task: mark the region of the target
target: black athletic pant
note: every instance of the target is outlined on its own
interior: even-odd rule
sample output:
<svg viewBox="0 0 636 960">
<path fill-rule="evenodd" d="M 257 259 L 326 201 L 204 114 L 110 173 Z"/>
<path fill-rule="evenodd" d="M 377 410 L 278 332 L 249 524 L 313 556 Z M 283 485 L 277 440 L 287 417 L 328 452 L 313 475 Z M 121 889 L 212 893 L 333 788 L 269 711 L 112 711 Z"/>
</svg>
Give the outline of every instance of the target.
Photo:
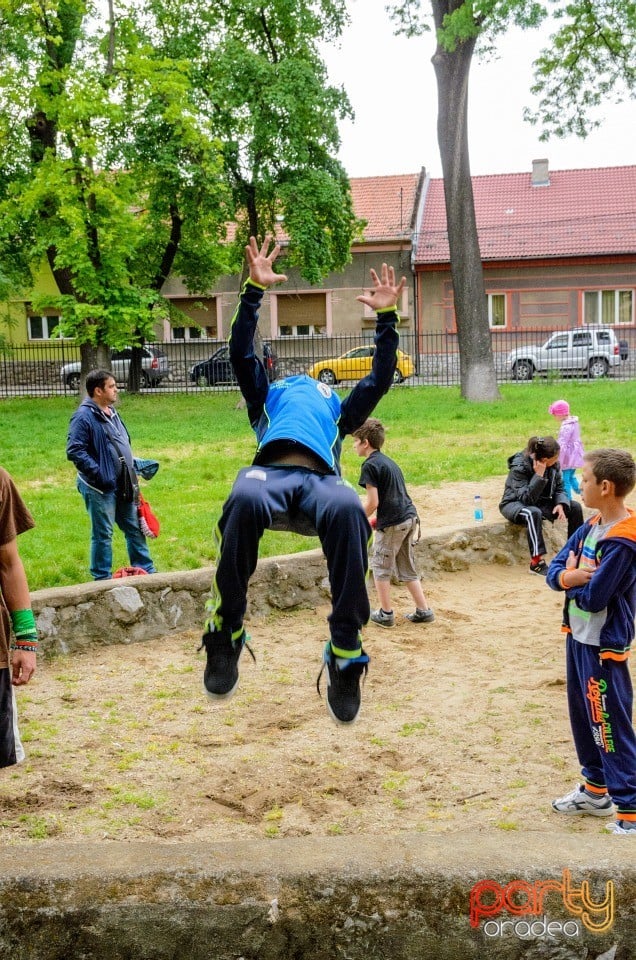
<svg viewBox="0 0 636 960">
<path fill-rule="evenodd" d="M 234 637 L 240 632 L 247 604 L 248 583 L 256 567 L 260 540 L 265 529 L 285 529 L 318 534 L 326 558 L 332 597 L 332 612 L 328 619 L 333 647 L 348 651 L 360 650 L 360 628 L 369 621 L 370 608 L 366 584 L 368 542 L 371 531 L 358 494 L 346 481 L 336 475 L 324 475 L 304 467 L 270 466 L 251 466 L 240 471 L 224 507 L 216 530 L 217 544 L 217 568 L 208 605 L 210 626 L 215 630 L 230 629 Z"/>
<path fill-rule="evenodd" d="M 521 504 L 507 504 L 505 508 L 505 515 L 511 522 L 526 526 L 529 551 L 531 557 L 543 556 L 547 551 L 543 535 L 542 524 L 544 520 L 555 522 L 555 516 L 552 512 L 554 506 L 548 503 L 535 506 L 529 506 Z M 562 504 L 568 523 L 568 539 L 583 524 L 583 514 L 581 504 L 577 501 L 571 501 L 570 504 Z"/>
</svg>

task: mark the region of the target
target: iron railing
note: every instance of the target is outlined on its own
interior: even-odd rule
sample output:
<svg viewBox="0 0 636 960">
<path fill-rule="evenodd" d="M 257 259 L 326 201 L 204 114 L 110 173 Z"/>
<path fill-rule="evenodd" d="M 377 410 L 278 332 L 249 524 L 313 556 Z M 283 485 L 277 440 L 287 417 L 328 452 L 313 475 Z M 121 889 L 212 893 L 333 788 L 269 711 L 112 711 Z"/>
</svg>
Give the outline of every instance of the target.
<svg viewBox="0 0 636 960">
<path fill-rule="evenodd" d="M 78 390 L 62 379 L 61 371 L 67 364 L 80 362 L 79 346 L 69 341 L 48 340 L 0 347 L 0 397 L 27 395 L 74 395 Z M 414 373 L 405 380 L 405 385 L 427 385 L 450 386 L 460 383 L 460 366 L 457 334 L 448 332 L 420 332 L 418 340 L 413 332 L 400 333 L 400 349 L 413 361 Z M 340 357 L 352 350 L 373 344 L 372 330 L 355 335 L 284 337 L 268 341 L 276 357 L 276 374 L 280 377 L 306 372 L 317 362 Z M 199 392 L 207 390 L 235 390 L 236 385 L 229 376 L 221 376 L 208 385 L 205 377 L 191 379 L 190 372 L 195 364 L 202 362 L 226 346 L 225 342 L 200 339 L 154 343 L 167 357 L 170 374 L 159 383 L 158 390 L 174 392 Z M 511 351 L 543 343 L 555 328 L 531 330 L 492 331 L 492 345 L 497 377 L 500 382 L 517 380 L 507 359 Z M 626 380 L 636 379 L 636 328 L 616 328 L 616 335 L 627 349 L 628 357 L 607 373 L 611 379 Z M 554 368 L 546 375 L 556 381 L 567 378 L 589 379 L 589 370 L 567 373 Z M 345 386 L 352 381 L 343 379 Z"/>
</svg>

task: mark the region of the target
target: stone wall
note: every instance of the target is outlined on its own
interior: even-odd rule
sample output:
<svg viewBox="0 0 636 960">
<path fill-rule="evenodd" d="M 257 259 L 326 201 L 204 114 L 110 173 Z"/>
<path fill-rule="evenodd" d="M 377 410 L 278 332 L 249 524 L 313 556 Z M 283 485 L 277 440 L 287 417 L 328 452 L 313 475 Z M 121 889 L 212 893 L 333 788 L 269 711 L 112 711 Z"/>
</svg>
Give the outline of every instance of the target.
<svg viewBox="0 0 636 960">
<path fill-rule="evenodd" d="M 150 640 L 191 629 L 199 630 L 205 618 L 205 604 L 214 572 L 211 567 L 188 572 L 162 573 L 123 579 L 102 581 L 34 592 L 32 600 L 40 635 L 43 654 L 68 654 L 96 644 L 127 643 Z M 529 563 L 525 529 L 504 522 L 471 526 L 462 530 L 450 528 L 422 537 L 416 548 L 417 561 L 427 577 L 438 571 L 461 571 L 476 563 L 506 564 Z M 251 618 L 294 608 L 311 608 L 330 599 L 325 559 L 320 548 L 305 552 L 260 560 L 250 585 L 247 616 Z M 545 534 L 548 547 L 556 551 L 563 543 L 563 531 L 546 524 Z"/>
</svg>

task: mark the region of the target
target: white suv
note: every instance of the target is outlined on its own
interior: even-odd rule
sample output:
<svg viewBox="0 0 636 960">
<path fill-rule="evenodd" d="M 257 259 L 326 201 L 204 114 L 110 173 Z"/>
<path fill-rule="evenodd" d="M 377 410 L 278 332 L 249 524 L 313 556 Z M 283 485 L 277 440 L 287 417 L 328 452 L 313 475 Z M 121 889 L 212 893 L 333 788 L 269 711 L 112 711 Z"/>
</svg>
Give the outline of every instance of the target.
<svg viewBox="0 0 636 960">
<path fill-rule="evenodd" d="M 628 351 L 627 344 L 623 341 L 619 342 L 613 329 L 606 327 L 585 327 L 555 332 L 541 345 L 528 345 L 511 351 L 507 359 L 507 365 L 515 379 L 527 381 L 532 379 L 535 373 L 544 374 L 553 371 L 585 373 L 591 380 L 605 376 L 611 368 L 618 367 L 623 359 L 627 359 Z"/>
</svg>

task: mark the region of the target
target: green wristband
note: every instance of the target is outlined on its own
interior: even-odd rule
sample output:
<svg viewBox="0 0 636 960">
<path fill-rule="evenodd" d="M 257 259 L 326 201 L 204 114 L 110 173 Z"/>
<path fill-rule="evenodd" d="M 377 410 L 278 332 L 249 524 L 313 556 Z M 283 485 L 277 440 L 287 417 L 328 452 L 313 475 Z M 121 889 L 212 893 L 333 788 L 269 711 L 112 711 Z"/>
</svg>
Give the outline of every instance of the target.
<svg viewBox="0 0 636 960">
<path fill-rule="evenodd" d="M 23 609 L 25 610 L 12 611 L 10 615 L 13 629 L 17 639 L 26 635 L 33 636 L 37 639 L 37 630 L 32 609 Z"/>
</svg>

